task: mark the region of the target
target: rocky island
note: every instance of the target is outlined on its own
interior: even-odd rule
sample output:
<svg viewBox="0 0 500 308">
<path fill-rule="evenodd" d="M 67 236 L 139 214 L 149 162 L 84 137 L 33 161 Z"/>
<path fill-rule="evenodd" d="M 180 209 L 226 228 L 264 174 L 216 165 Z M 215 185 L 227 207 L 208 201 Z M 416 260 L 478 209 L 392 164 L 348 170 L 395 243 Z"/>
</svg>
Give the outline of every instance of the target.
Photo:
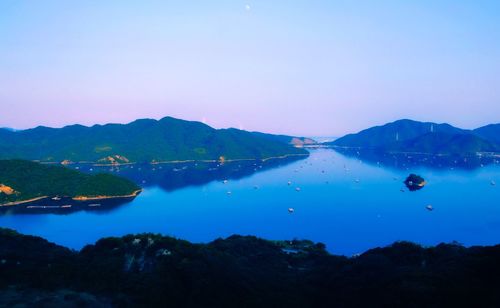
<svg viewBox="0 0 500 308">
<path fill-rule="evenodd" d="M 405 180 L 404 182 L 407 187 L 410 191 L 414 191 L 422 189 L 426 184 L 425 180 L 420 176 L 415 174 L 410 174 Z"/>
</svg>

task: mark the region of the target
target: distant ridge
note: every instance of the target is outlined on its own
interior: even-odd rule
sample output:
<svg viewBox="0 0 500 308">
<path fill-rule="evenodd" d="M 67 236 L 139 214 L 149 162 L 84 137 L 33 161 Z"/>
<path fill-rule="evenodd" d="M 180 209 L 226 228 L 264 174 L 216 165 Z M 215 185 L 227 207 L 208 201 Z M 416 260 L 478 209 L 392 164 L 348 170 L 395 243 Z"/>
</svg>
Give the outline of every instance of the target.
<svg viewBox="0 0 500 308">
<path fill-rule="evenodd" d="M 160 120 L 140 119 L 127 124 L 117 124 L 95 125 L 90 127 L 79 125 L 72 125 L 61 128 L 52 128 L 41 126 L 31 129 L 14 132 L 6 130 L 0 130 L 0 159 L 10 159 L 14 158 L 52 162 L 83 162 L 81 161 L 108 163 L 151 162 L 187 160 L 261 159 L 291 155 L 309 154 L 305 150 L 294 147 L 277 139 L 267 138 L 257 134 L 237 129 L 215 129 L 200 122 L 188 121 L 177 119 L 170 117 L 165 117 Z"/>
<path fill-rule="evenodd" d="M 265 138 L 269 140 L 277 141 L 280 142 L 298 147 L 302 147 L 304 146 L 317 144 L 317 143 L 314 139 L 305 137 L 299 137 L 284 135 L 277 135 L 258 132 L 252 132 L 254 135 Z"/>
<path fill-rule="evenodd" d="M 377 126 L 363 130 L 355 134 L 349 134 L 332 142 L 324 143 L 327 145 L 342 147 L 354 147 L 375 149 L 383 151 L 415 152 L 439 154 L 467 154 L 481 152 L 500 152 L 500 124 L 490 125 L 474 130 L 466 130 L 455 127 L 445 123 L 441 124 L 429 122 L 420 122 L 407 119 L 403 119 L 380 126 Z"/>
<path fill-rule="evenodd" d="M 492 124 L 481 127 L 474 130 L 473 131 L 475 134 L 485 139 L 489 140 L 493 142 L 500 143 L 500 123 L 496 124 Z"/>
</svg>

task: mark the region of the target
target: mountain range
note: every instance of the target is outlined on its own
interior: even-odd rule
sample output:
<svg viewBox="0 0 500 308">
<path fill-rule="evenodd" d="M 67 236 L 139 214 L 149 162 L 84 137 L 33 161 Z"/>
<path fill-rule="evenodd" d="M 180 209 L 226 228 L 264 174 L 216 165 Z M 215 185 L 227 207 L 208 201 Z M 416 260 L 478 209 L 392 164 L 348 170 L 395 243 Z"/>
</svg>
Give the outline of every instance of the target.
<svg viewBox="0 0 500 308">
<path fill-rule="evenodd" d="M 221 160 L 244 159 L 261 159 L 289 155 L 308 155 L 307 151 L 294 146 L 292 141 L 304 139 L 288 136 L 277 136 L 259 133 L 254 133 L 236 129 L 215 129 L 200 122 L 186 121 L 169 117 L 165 117 L 160 120 L 144 119 L 137 120 L 128 124 L 117 124 L 95 125 L 90 127 L 79 125 L 73 125 L 60 128 L 39 127 L 20 131 L 13 131 L 5 129 L 0 129 L 0 159 L 23 159 L 47 162 L 85 162 L 118 163 L 172 161 L 183 160 Z"/>
<path fill-rule="evenodd" d="M 340 147 L 364 148 L 375 149 L 383 151 L 406 152 L 413 152 L 437 154 L 449 154 L 458 155 L 475 153 L 494 152 L 500 152 L 500 124 L 492 124 L 472 130 L 461 129 L 448 124 L 440 124 L 429 122 L 421 122 L 405 119 L 373 127 L 361 131 L 355 134 L 349 134 L 332 142 L 325 143 L 325 145 Z"/>
</svg>

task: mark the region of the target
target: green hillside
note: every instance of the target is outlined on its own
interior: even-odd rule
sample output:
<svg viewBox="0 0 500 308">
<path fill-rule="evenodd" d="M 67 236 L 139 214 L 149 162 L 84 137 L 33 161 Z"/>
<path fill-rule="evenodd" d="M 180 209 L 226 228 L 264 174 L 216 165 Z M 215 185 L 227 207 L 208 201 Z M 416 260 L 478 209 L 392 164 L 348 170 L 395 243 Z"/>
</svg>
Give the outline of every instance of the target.
<svg viewBox="0 0 500 308">
<path fill-rule="evenodd" d="M 149 119 L 137 120 L 128 124 L 117 124 L 97 125 L 90 127 L 75 125 L 59 128 L 38 127 L 33 129 L 14 132 L 6 130 L 0 130 L 0 159 L 10 159 L 14 158 L 45 161 L 85 161 L 110 163 L 115 161 L 120 163 L 183 160 L 213 160 L 218 159 L 222 156 L 226 159 L 258 159 L 289 154 L 308 154 L 306 151 L 278 141 L 261 137 L 249 132 L 235 129 L 215 129 L 199 122 L 191 122 L 167 117 L 158 121 Z"/>
<path fill-rule="evenodd" d="M 334 141 L 325 144 L 340 147 L 354 147 L 374 149 L 382 151 L 414 152 L 440 154 L 467 154 L 481 152 L 496 152 L 500 151 L 500 146 L 495 137 L 495 127 L 491 126 L 472 131 L 454 127 L 448 124 L 440 124 L 428 122 L 420 122 L 409 120 L 400 120 L 391 123 L 366 129 L 354 134 L 349 134 Z"/>
<path fill-rule="evenodd" d="M 498 143 L 500 143 L 500 124 L 491 124 L 473 130 L 474 134 L 475 134 L 485 139 Z"/>
<path fill-rule="evenodd" d="M 140 189 L 139 187 L 129 180 L 108 174 L 103 174 L 89 175 L 60 166 L 45 165 L 33 162 L 20 160 L 0 160 L 0 204 L 22 201 L 44 196 L 59 196 L 72 197 L 83 196 L 87 197 L 106 196 L 120 196 L 129 195 Z"/>
</svg>

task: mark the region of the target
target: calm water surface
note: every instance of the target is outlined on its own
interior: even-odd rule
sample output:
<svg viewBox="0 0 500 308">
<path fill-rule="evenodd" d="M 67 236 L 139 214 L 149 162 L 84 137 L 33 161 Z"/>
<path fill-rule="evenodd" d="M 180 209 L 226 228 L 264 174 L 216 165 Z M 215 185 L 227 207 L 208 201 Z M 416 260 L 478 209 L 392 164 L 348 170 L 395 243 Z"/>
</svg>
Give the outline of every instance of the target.
<svg viewBox="0 0 500 308">
<path fill-rule="evenodd" d="M 92 211 L 88 210 L 60 213 L 32 213 L 25 211 L 7 210 L 0 217 L 0 226 L 11 228 L 23 233 L 37 235 L 59 244 L 78 249 L 103 237 L 145 232 L 161 233 L 195 242 L 205 242 L 235 234 L 254 235 L 268 239 L 284 239 L 303 238 L 325 243 L 332 253 L 349 255 L 362 252 L 373 247 L 386 245 L 398 240 L 407 240 L 426 245 L 455 241 L 468 245 L 487 245 L 500 243 L 500 166 L 494 163 L 473 169 L 450 168 L 441 166 L 435 168 L 399 163 L 397 168 L 387 163 L 370 163 L 355 156 L 344 156 L 332 150 L 313 150 L 307 159 L 271 164 L 235 163 L 220 167 L 189 164 L 182 166 L 168 164 L 127 167 L 112 171 L 135 180 L 144 187 L 143 193 L 132 202 Z M 401 182 L 411 171 L 423 176 L 428 183 L 421 191 L 409 192 Z M 426 205 L 433 205 L 433 211 L 426 210 Z M 291 215 L 287 208 L 294 208 L 295 212 Z M 493 180 L 498 185 L 490 185 Z"/>
</svg>

